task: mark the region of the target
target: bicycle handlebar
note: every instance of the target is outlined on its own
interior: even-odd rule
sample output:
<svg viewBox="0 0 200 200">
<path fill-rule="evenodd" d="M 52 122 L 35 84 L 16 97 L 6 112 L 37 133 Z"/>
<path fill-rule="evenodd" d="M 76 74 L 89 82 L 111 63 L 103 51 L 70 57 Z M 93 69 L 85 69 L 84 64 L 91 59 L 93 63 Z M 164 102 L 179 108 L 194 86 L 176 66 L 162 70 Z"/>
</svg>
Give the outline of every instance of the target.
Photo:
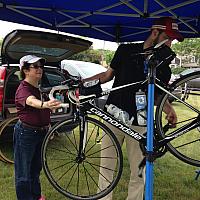
<svg viewBox="0 0 200 200">
<path fill-rule="evenodd" d="M 67 90 L 69 100 L 71 100 L 71 102 L 76 104 L 77 103 L 82 103 L 88 101 L 97 97 L 95 94 L 85 95 L 80 95 L 78 91 L 76 90 L 79 90 L 80 86 L 78 85 L 75 87 L 73 84 L 73 90 L 69 85 L 65 84 L 67 85 L 61 85 L 55 86 L 51 88 L 43 89 L 43 88 L 40 90 L 47 92 L 45 91 L 50 91 L 49 94 L 49 99 L 54 99 L 54 93 L 57 91 Z M 61 103 L 61 107 L 68 107 L 68 103 Z"/>
<path fill-rule="evenodd" d="M 49 99 L 54 99 L 54 96 L 53 95 L 55 91 L 65 90 L 69 89 L 68 85 L 59 85 L 61 86 L 56 86 L 52 87 L 49 93 Z M 61 103 L 61 105 L 60 103 L 61 107 L 65 108 L 69 107 L 69 104 L 67 103 Z"/>
</svg>

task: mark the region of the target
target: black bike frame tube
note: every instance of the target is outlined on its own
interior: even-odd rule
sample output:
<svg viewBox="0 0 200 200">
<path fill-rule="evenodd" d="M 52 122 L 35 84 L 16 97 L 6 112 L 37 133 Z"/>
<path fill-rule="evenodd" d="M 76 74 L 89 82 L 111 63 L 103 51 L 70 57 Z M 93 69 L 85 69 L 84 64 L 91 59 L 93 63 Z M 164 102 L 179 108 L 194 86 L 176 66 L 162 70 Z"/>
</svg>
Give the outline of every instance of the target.
<svg viewBox="0 0 200 200">
<path fill-rule="evenodd" d="M 139 133 L 133 129 L 127 126 L 123 123 L 118 120 L 117 119 L 106 112 L 102 110 L 91 103 L 89 102 L 87 103 L 85 103 L 83 108 L 82 109 L 86 110 L 84 111 L 88 111 L 94 114 L 113 126 L 117 128 L 123 132 L 125 134 L 140 142 L 141 143 L 146 144 L 146 137 Z"/>
<path fill-rule="evenodd" d="M 85 127 L 85 115 L 83 115 L 81 110 L 80 108 L 79 119 L 80 134 L 79 152 L 78 155 L 79 159 L 82 155 L 84 151 L 83 146 L 84 139 Z"/>
<path fill-rule="evenodd" d="M 187 107 L 199 114 L 200 114 L 200 111 L 195 108 L 186 102 L 185 102 L 179 98 L 175 96 L 175 95 L 168 91 L 166 89 L 159 85 L 155 83 L 155 86 L 162 90 L 164 92 L 170 95 L 175 98 L 175 99 L 179 101 Z"/>
<path fill-rule="evenodd" d="M 187 132 L 200 126 L 199 117 L 189 123 L 172 132 L 171 133 L 171 134 L 165 137 L 165 138 L 158 141 L 156 141 L 156 143 L 155 147 L 157 148 L 161 147 L 165 145 L 169 142 L 176 138 L 177 138 L 182 135 L 186 134 Z"/>
</svg>

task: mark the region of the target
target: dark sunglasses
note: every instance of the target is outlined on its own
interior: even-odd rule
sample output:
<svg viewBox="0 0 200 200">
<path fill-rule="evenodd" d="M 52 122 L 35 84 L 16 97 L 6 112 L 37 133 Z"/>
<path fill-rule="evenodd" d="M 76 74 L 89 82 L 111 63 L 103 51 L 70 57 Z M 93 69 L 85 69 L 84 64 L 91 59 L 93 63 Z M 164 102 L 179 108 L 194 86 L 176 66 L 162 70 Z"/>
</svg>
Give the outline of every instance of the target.
<svg viewBox="0 0 200 200">
<path fill-rule="evenodd" d="M 30 66 L 30 68 L 39 69 L 39 68 L 44 69 L 44 65 L 32 64 L 34 66 Z"/>
</svg>

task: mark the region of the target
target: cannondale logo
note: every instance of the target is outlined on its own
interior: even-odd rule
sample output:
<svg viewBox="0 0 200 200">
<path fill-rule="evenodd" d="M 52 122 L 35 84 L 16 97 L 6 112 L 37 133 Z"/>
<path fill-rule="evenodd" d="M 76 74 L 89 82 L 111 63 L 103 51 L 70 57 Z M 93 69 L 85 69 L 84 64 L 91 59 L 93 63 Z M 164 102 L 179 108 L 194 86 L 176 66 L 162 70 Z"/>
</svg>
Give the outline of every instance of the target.
<svg viewBox="0 0 200 200">
<path fill-rule="evenodd" d="M 90 108 L 90 111 L 100 117 L 107 122 L 120 129 L 124 132 L 125 132 L 129 135 L 133 136 L 136 140 L 139 140 L 143 138 L 138 134 L 140 133 L 134 132 L 129 128 L 127 127 L 115 120 L 103 113 L 99 110 L 98 110 L 95 108 Z"/>
</svg>

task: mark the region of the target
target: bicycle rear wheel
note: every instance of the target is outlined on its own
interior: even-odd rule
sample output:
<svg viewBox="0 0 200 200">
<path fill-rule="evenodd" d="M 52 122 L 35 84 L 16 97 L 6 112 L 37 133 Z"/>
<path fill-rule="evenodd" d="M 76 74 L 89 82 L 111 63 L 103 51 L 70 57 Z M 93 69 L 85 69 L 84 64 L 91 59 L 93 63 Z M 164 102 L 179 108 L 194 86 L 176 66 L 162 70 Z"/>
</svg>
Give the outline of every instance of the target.
<svg viewBox="0 0 200 200">
<path fill-rule="evenodd" d="M 200 85 L 199 87 L 200 79 L 200 72 L 195 72 L 181 78 L 173 83 L 171 88 L 173 88 L 172 91 L 173 94 L 183 100 L 184 102 L 177 100 L 172 96 L 165 93 L 162 97 L 157 107 L 155 119 L 156 119 L 156 125 L 158 132 L 162 138 L 166 138 L 168 136 L 173 136 L 174 131 L 178 131 L 183 127 L 195 120 L 199 123 L 200 117 Z M 200 147 L 200 125 L 192 127 L 190 124 L 189 128 L 185 128 L 174 140 L 170 141 L 167 145 L 170 152 L 176 157 L 186 163 L 196 166 L 200 167 L 200 153 L 199 155 Z M 172 101 L 172 105 L 177 115 L 178 121 L 175 128 L 170 128 L 165 134 L 164 127 L 167 123 L 163 109 L 165 102 L 170 99 L 175 99 Z M 188 103 L 188 105 L 184 104 L 185 103 Z"/>
<path fill-rule="evenodd" d="M 91 200 L 98 199 L 108 194 L 117 184 L 121 176 L 123 161 L 121 149 L 119 144 L 116 138 L 110 129 L 107 128 L 104 124 L 97 120 L 86 116 L 86 120 L 85 127 L 87 131 L 87 135 L 85 139 L 85 147 L 82 156 L 78 156 L 80 140 L 79 122 L 69 119 L 60 123 L 52 128 L 46 137 L 43 144 L 42 151 L 43 168 L 48 179 L 55 189 L 67 197 L 76 200 Z M 105 162 L 116 162 L 116 166 L 113 170 L 113 180 L 109 181 L 100 170 L 104 167 L 104 170 L 112 170 L 105 167 L 101 164 L 102 160 Z M 111 157 L 102 157 L 101 153 L 106 151 L 111 148 L 115 154 Z M 107 181 L 107 185 L 103 188 L 99 188 L 98 182 L 100 177 L 105 179 Z M 101 148 L 102 139 L 106 137 L 110 143 L 106 148 Z"/>
</svg>

